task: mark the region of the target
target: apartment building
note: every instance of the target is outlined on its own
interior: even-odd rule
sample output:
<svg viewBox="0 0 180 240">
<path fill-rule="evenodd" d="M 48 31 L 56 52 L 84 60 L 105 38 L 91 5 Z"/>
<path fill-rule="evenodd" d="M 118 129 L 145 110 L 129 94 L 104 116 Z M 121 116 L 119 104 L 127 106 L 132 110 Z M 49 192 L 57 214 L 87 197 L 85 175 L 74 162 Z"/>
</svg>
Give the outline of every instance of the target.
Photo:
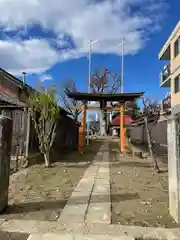
<svg viewBox="0 0 180 240">
<path fill-rule="evenodd" d="M 179 119 L 180 109 L 180 20 L 164 45 L 159 54 L 159 60 L 165 60 L 167 63 L 162 71 L 160 75 L 160 86 L 166 88 L 170 88 L 171 102 L 171 116 L 167 120 L 167 137 L 168 159 L 168 174 L 169 196 L 169 211 L 172 216 L 176 222 L 180 223 L 180 176 L 179 171 L 180 149 L 180 123 Z M 166 106 L 167 105 L 169 101 L 166 101 Z"/>
<path fill-rule="evenodd" d="M 163 69 L 161 73 L 160 74 L 160 87 L 167 88 L 171 89 L 170 90 L 171 100 L 171 112 L 174 116 L 175 115 L 180 112 L 180 20 L 162 48 L 159 54 L 159 59 L 167 62 L 167 64 L 165 64 Z"/>
</svg>

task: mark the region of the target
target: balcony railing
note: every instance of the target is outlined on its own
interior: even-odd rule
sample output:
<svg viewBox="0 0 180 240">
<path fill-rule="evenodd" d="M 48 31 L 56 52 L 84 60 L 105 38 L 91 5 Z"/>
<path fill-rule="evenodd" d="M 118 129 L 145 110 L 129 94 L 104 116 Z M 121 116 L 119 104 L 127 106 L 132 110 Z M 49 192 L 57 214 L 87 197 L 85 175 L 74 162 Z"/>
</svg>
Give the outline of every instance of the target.
<svg viewBox="0 0 180 240">
<path fill-rule="evenodd" d="M 166 64 L 168 65 L 165 65 L 163 71 L 161 73 L 161 84 L 163 84 L 170 76 L 171 75 L 170 64 Z"/>
<path fill-rule="evenodd" d="M 162 110 L 165 111 L 172 109 L 171 108 L 171 96 L 170 95 L 168 96 L 164 99 L 163 98 L 162 105 Z"/>
</svg>

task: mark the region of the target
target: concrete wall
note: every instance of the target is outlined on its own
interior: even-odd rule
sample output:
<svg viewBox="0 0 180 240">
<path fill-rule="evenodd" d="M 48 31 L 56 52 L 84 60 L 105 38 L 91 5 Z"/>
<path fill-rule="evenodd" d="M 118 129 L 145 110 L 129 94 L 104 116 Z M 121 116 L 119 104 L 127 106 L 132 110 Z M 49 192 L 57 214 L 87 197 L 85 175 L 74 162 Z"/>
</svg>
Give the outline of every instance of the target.
<svg viewBox="0 0 180 240">
<path fill-rule="evenodd" d="M 163 122 L 159 122 L 155 125 L 154 125 L 151 123 L 148 125 L 153 128 L 152 129 L 151 133 L 152 139 L 155 143 L 163 145 L 167 145 L 167 121 L 161 121 Z M 138 142 L 143 144 L 147 144 L 147 137 L 144 124 L 140 126 L 134 127 L 131 130 L 131 141 L 134 142 Z"/>
<path fill-rule="evenodd" d="M 177 129 L 176 128 L 176 123 L 174 119 L 168 121 L 168 129 L 167 127 L 168 133 L 168 176 L 169 196 L 169 209 L 170 213 L 174 219 L 178 222 L 180 221 L 179 202 L 179 173 L 178 175 L 179 170 L 178 165 L 179 167 L 179 158 L 177 155 L 177 150 L 176 133 Z"/>
</svg>

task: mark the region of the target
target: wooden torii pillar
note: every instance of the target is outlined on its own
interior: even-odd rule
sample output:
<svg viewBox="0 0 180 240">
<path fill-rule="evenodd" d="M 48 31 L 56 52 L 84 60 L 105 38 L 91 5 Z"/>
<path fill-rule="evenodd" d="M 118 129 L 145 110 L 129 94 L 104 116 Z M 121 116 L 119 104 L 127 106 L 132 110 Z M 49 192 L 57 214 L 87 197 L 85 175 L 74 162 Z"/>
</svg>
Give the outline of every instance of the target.
<svg viewBox="0 0 180 240">
<path fill-rule="evenodd" d="M 78 145 L 78 149 L 81 154 L 83 154 L 85 145 L 85 136 L 86 120 L 86 109 L 87 107 L 85 103 L 81 106 L 82 112 L 82 116 L 81 125 L 79 127 L 79 138 Z"/>
<path fill-rule="evenodd" d="M 124 104 L 121 104 L 120 107 L 120 149 L 122 153 L 126 152 L 125 144 L 126 140 L 125 130 L 124 125 L 124 111 L 125 109 Z"/>
<path fill-rule="evenodd" d="M 106 107 L 108 106 L 100 107 L 87 107 L 86 103 L 83 104 L 83 105 L 79 107 L 75 107 L 75 109 L 81 109 L 82 111 L 82 118 L 81 123 L 79 127 L 79 134 L 78 149 L 81 154 L 83 154 L 85 146 L 85 138 L 86 120 L 86 111 L 87 109 L 92 110 L 99 110 L 102 108 L 106 110 L 119 110 L 120 112 L 120 123 L 119 121 L 120 127 L 120 149 L 122 153 L 126 152 L 126 137 L 124 125 L 124 109 L 125 111 L 124 103 L 121 103 L 120 107 Z"/>
</svg>

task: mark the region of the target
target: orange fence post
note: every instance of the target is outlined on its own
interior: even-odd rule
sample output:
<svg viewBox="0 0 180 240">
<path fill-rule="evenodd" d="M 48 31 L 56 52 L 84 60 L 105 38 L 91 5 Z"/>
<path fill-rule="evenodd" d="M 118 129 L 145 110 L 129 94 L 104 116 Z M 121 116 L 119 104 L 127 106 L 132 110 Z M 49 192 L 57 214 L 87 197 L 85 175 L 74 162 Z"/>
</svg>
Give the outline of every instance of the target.
<svg viewBox="0 0 180 240">
<path fill-rule="evenodd" d="M 82 152 L 82 126 L 80 122 L 79 131 L 78 144 L 78 150 L 81 154 Z"/>
<path fill-rule="evenodd" d="M 124 105 L 121 105 L 120 108 L 120 148 L 122 153 L 125 152 L 125 136 L 124 121 Z"/>
<path fill-rule="evenodd" d="M 79 145 L 78 143 L 79 148 L 78 148 L 80 153 L 82 154 L 84 152 L 85 142 L 85 135 L 86 119 L 86 104 L 83 104 L 81 110 L 82 108 L 82 119 L 81 124 L 79 128 Z"/>
</svg>

